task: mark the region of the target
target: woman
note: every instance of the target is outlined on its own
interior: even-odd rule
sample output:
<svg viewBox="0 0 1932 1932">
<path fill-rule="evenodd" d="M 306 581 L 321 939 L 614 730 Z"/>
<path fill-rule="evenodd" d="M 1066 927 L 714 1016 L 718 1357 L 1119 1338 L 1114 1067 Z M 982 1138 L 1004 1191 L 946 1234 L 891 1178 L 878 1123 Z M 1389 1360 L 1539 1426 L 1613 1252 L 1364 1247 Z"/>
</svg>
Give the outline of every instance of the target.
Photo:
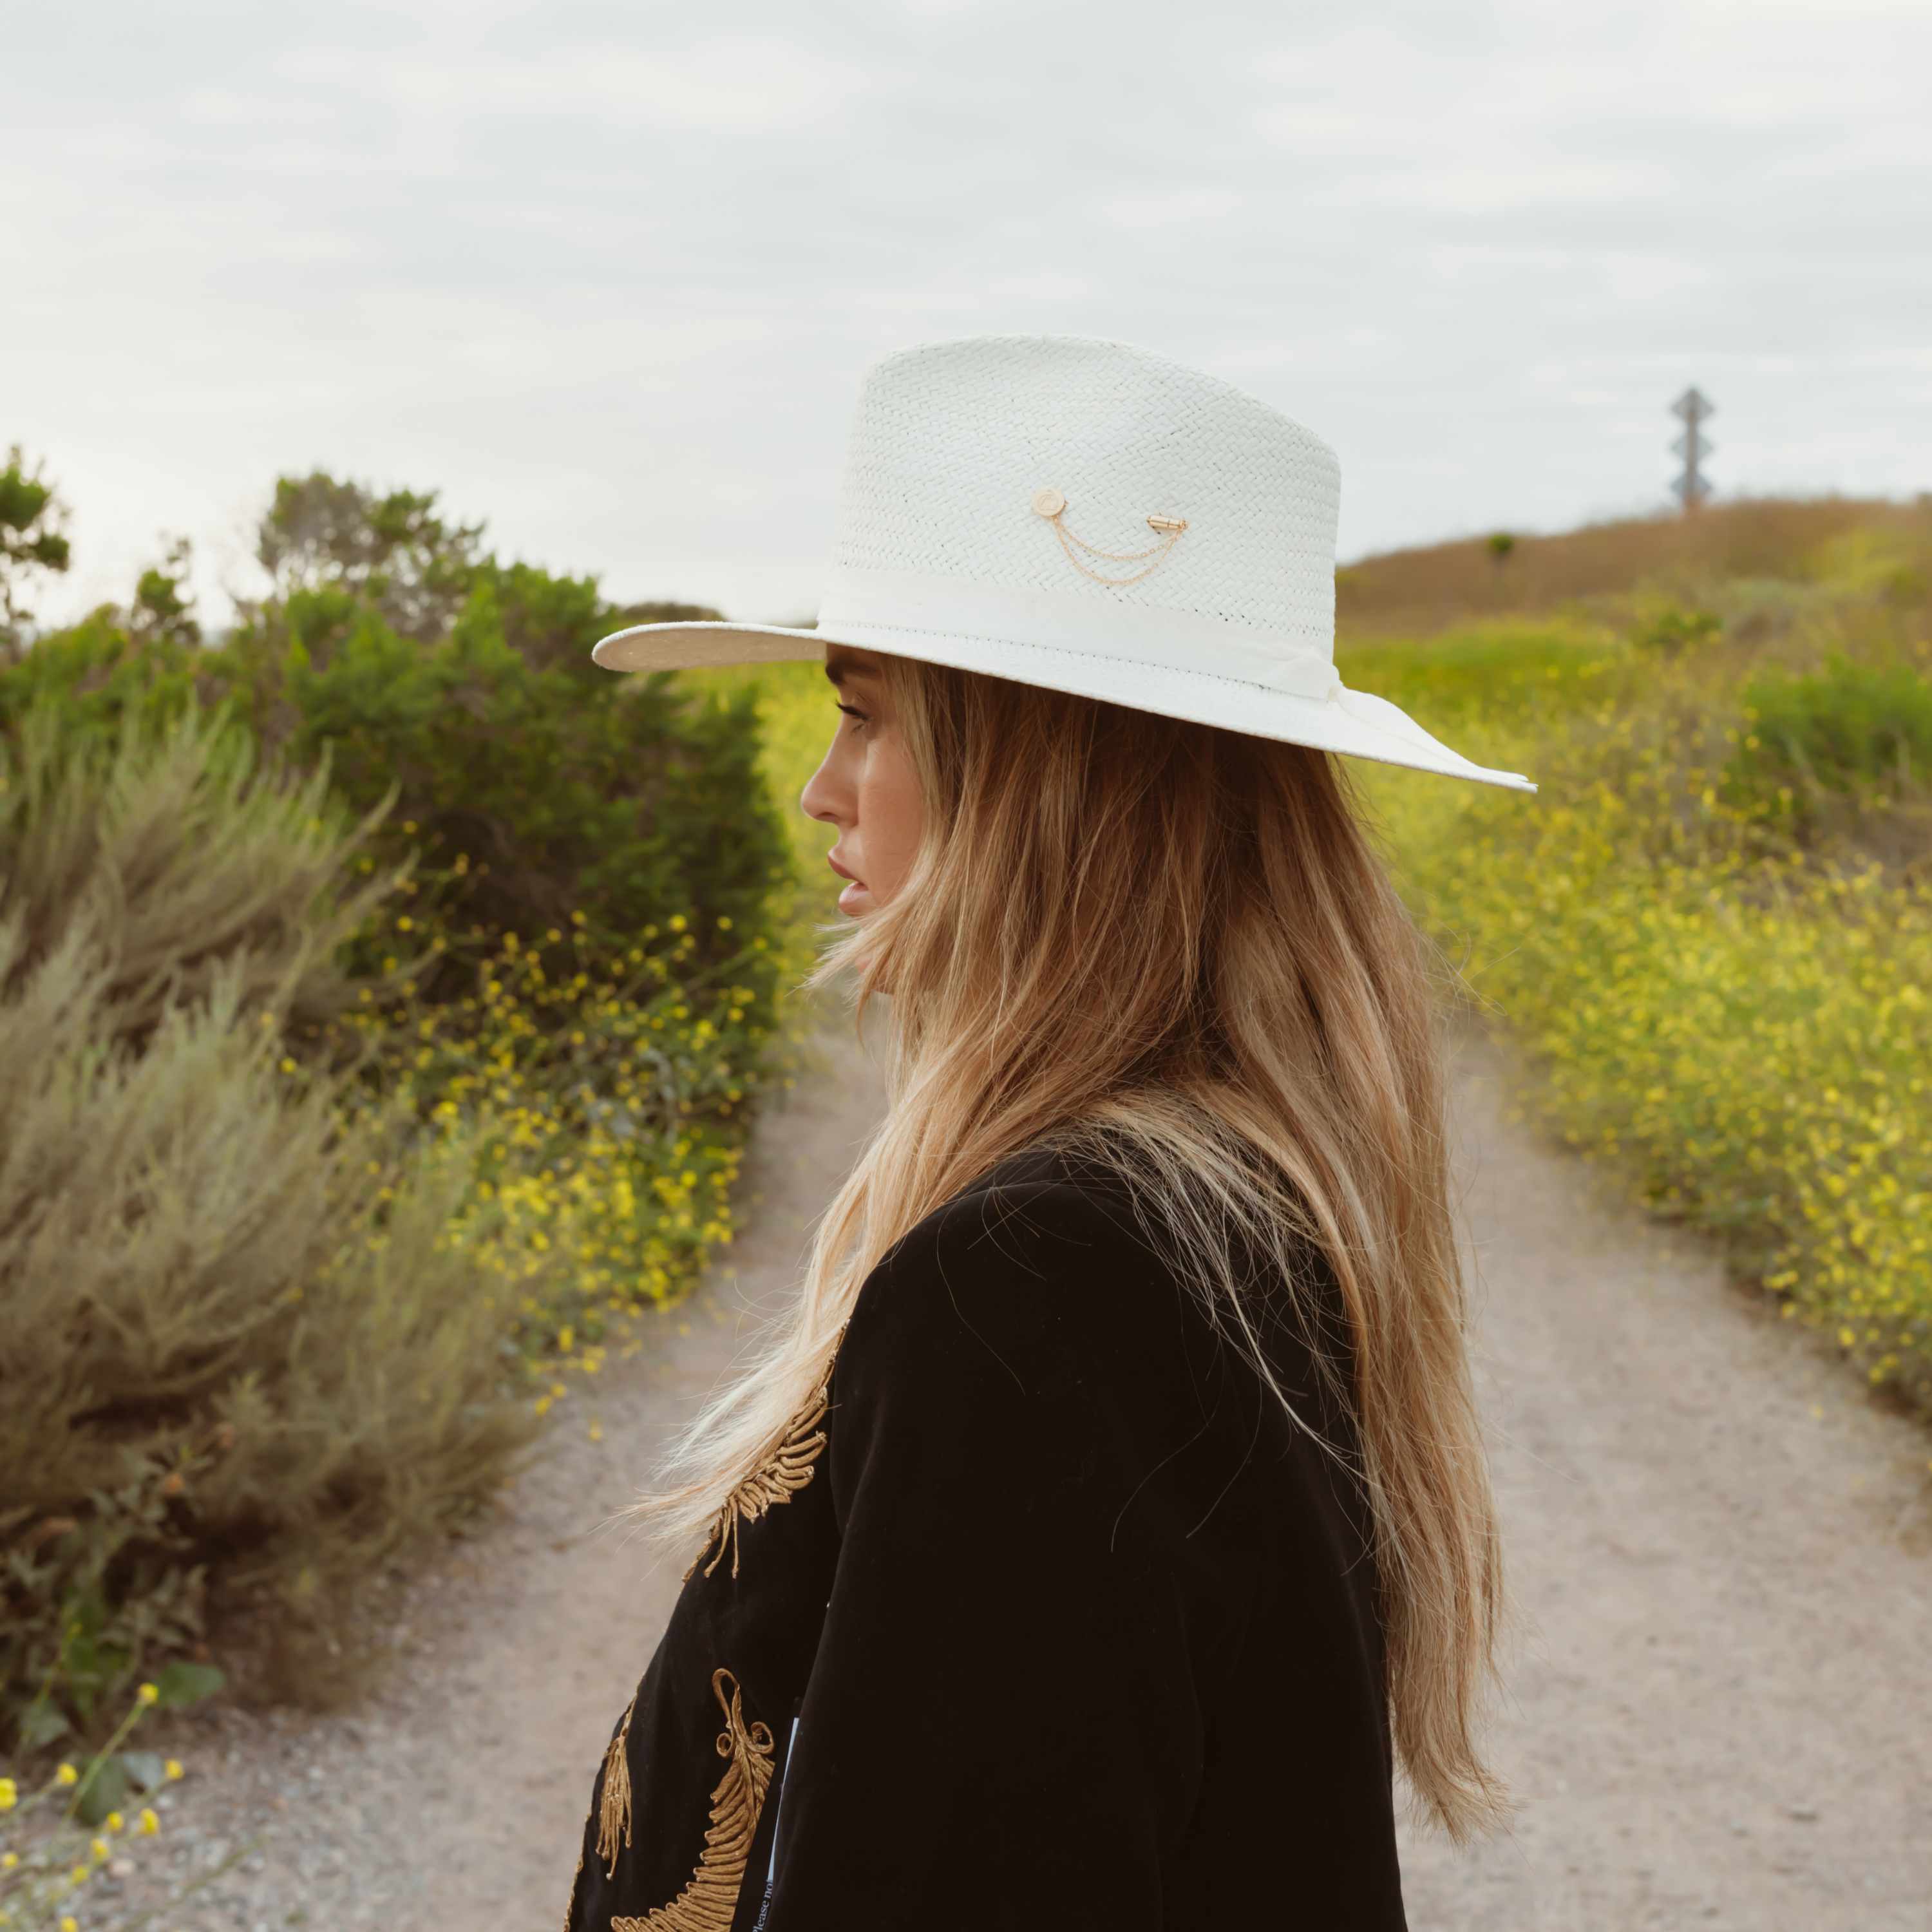
<svg viewBox="0 0 1932 1932">
<path fill-rule="evenodd" d="M 1529 790 L 1526 779 L 1470 764 L 1388 704 L 1343 688 L 1332 662 L 1335 458 L 1308 430 L 1228 386 L 1118 343 L 995 336 L 912 349 L 874 366 L 860 394 L 826 595 L 817 628 L 650 625 L 600 642 L 596 661 L 616 669 L 823 655 L 842 716 L 802 806 L 839 832 L 830 855 L 852 920 L 808 982 L 856 972 L 860 1020 L 878 992 L 892 999 L 888 1112 L 818 1228 L 800 1299 L 754 1368 L 697 1416 L 639 1516 L 692 1559 L 670 1621 L 598 1771 L 566 1925 L 574 1932 L 917 1928 L 1402 1927 L 1392 1784 L 1398 1757 L 1424 1810 L 1458 1843 L 1506 1820 L 1510 1801 L 1474 1741 L 1503 1614 L 1497 1534 L 1468 1374 L 1430 963 L 1358 820 L 1340 752 Z"/>
</svg>

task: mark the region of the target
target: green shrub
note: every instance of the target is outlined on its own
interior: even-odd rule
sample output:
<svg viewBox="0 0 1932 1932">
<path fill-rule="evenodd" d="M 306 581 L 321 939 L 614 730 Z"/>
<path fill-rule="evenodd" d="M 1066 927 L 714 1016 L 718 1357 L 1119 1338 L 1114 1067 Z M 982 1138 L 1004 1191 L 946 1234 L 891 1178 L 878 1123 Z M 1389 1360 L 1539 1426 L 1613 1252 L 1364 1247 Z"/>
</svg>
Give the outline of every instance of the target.
<svg viewBox="0 0 1932 1932">
<path fill-rule="evenodd" d="M 250 784 L 245 738 L 190 711 L 159 741 L 130 717 L 108 753 L 87 746 L 51 755 L 62 721 L 45 706 L 20 720 L 21 754 L 0 763 L 0 1057 L 9 1085 L 0 1120 L 0 1706 L 17 1724 L 38 1700 L 81 1725 L 203 1628 L 209 1581 L 270 1592 L 291 1638 L 328 1617 L 375 1564 L 486 1498 L 530 1432 L 528 1409 L 505 1370 L 505 1316 L 479 1292 L 476 1261 L 448 1232 L 470 1187 L 484 1115 L 427 1134 L 406 1108 L 346 1108 L 353 1070 L 305 1073 L 286 1051 L 298 1016 L 340 1010 L 358 992 L 331 963 L 332 942 L 388 890 L 346 886 L 348 844 L 314 828 L 322 778 Z"/>
<path fill-rule="evenodd" d="M 354 1682 L 359 1593 L 381 1567 L 488 1500 L 546 1409 L 591 1389 L 610 1346 L 637 1348 L 634 1312 L 670 1305 L 733 1232 L 732 1196 L 753 1100 L 789 1065 L 788 1042 L 756 1009 L 779 980 L 770 878 L 744 878 L 777 822 L 762 784 L 753 698 L 690 700 L 666 680 L 603 682 L 592 752 L 614 768 L 628 718 L 657 717 L 684 850 L 635 809 L 648 776 L 627 771 L 634 804 L 611 841 L 655 839 L 661 893 L 727 860 L 715 915 L 659 908 L 620 952 L 579 906 L 503 889 L 499 941 L 464 970 L 437 914 L 415 899 L 413 825 L 402 826 L 394 868 L 358 848 L 383 836 L 398 782 L 356 824 L 332 770 L 344 734 L 318 734 L 314 770 L 288 783 L 225 698 L 210 718 L 197 692 L 204 668 L 158 650 L 144 680 L 104 619 L 9 680 L 0 758 L 0 1060 L 10 1075 L 0 1150 L 0 1736 L 44 1745 L 56 1719 L 82 1731 L 154 1661 L 202 1641 L 256 1645 L 262 1682 L 314 1700 Z M 507 755 L 477 791 L 542 825 L 542 797 L 519 799 Z M 550 676 L 553 737 L 571 744 L 561 671 Z M 566 824 L 554 848 L 595 860 L 595 836 Z M 514 925 L 554 906 L 560 923 L 524 946 Z M 376 654 L 394 638 L 361 611 L 350 619 Z M 454 778 L 461 751 L 414 716 Z M 533 674 L 508 667 L 502 687 L 526 692 Z"/>
<path fill-rule="evenodd" d="M 1864 664 L 1835 652 L 1822 670 L 1809 674 L 1772 673 L 1754 678 L 1742 692 L 1746 728 L 1724 771 L 1723 790 L 1730 803 L 1801 829 L 1815 818 L 1820 805 L 1835 796 L 1868 810 L 1882 800 L 1923 790 L 1932 782 L 1932 681 L 1910 663 Z"/>
<path fill-rule="evenodd" d="M 1804 560 L 1808 575 L 1820 584 L 1839 592 L 1904 608 L 1922 604 L 1927 601 L 1928 565 L 1932 565 L 1932 525 L 1917 529 L 1862 527 L 1845 531 L 1814 548 Z"/>
<path fill-rule="evenodd" d="M 325 582 L 256 609 L 216 648 L 196 650 L 165 637 L 139 646 L 112 606 L 38 644 L 20 665 L 0 672 L 0 734 L 30 704 L 58 702 L 62 748 L 107 742 L 130 714 L 164 725 L 192 704 L 227 704 L 264 754 L 305 771 L 328 763 L 331 776 L 321 817 L 344 829 L 386 800 L 392 808 L 368 831 L 364 873 L 399 872 L 409 908 L 384 929 L 345 938 L 343 966 L 352 976 L 409 977 L 428 1006 L 451 1007 L 474 988 L 482 962 L 511 939 L 562 974 L 592 960 L 615 967 L 652 928 L 648 950 L 668 951 L 674 915 L 686 922 L 682 974 L 700 1010 L 746 1008 L 752 1024 L 772 1032 L 781 971 L 775 946 L 752 952 L 752 938 L 772 935 L 793 877 L 787 833 L 760 777 L 755 699 L 745 690 L 712 692 L 672 674 L 618 677 L 590 662 L 590 644 L 619 622 L 696 613 L 696 606 L 609 608 L 592 583 L 488 560 L 468 566 L 464 600 L 447 635 L 428 643 L 393 629 L 362 586 Z"/>
<path fill-rule="evenodd" d="M 1709 644 L 1722 634 L 1723 621 L 1716 613 L 1703 608 L 1688 608 L 1667 599 L 1648 603 L 1641 608 L 1630 632 L 1631 642 L 1640 650 L 1670 656 Z"/>
<path fill-rule="evenodd" d="M 676 676 L 615 677 L 589 662 L 594 638 L 622 622 L 711 614 L 688 606 L 608 607 L 593 584 L 477 556 L 406 492 L 374 506 L 398 525 L 363 542 L 354 493 L 291 498 L 286 586 L 213 647 L 197 647 L 184 602 L 146 584 L 134 612 L 106 606 L 0 670 L 0 1057 L 10 1084 L 0 1129 L 0 1741 L 44 1748 L 63 1724 L 86 1736 L 141 1672 L 209 1642 L 268 1688 L 326 1701 L 368 1660 L 357 1606 L 370 1578 L 494 1495 L 545 1410 L 593 1396 L 608 1353 L 643 1346 L 634 1315 L 669 1307 L 734 1232 L 733 1192 L 756 1099 L 796 1064 L 805 1018 L 776 1010 L 806 950 L 786 827 L 766 782 L 758 688 Z"/>
<path fill-rule="evenodd" d="M 286 753 L 303 766 L 330 752 L 334 796 L 358 812 L 397 788 L 393 848 L 376 843 L 375 863 L 421 849 L 428 866 L 424 916 L 447 932 L 494 945 L 508 934 L 540 952 L 579 910 L 590 946 L 615 956 L 634 944 L 644 928 L 682 914 L 700 936 L 694 970 L 713 967 L 766 923 L 771 897 L 785 880 L 785 840 L 758 777 L 756 718 L 748 701 L 703 698 L 669 674 L 620 678 L 589 662 L 533 670 L 508 644 L 494 587 L 476 586 L 447 640 L 427 647 L 400 636 L 340 592 L 302 593 L 288 606 L 279 704 L 293 714 Z M 776 986 L 761 968 L 753 998 L 767 1020 Z M 424 984 L 434 999 L 455 981 Z"/>
</svg>

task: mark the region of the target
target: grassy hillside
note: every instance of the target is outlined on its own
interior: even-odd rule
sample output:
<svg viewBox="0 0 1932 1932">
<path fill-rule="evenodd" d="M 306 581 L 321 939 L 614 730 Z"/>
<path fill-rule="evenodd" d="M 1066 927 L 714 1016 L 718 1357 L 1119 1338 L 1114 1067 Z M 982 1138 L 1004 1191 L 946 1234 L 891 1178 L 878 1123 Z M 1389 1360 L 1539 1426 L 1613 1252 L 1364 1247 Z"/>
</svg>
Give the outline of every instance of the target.
<svg viewBox="0 0 1932 1932">
<path fill-rule="evenodd" d="M 1364 559 L 1337 572 L 1337 622 L 1343 638 L 1430 633 L 1478 618 L 1564 612 L 1577 617 L 1618 619 L 1645 597 L 1694 598 L 1716 586 L 1779 586 L 1795 591 L 1844 577 L 1862 556 L 1874 570 L 1926 548 L 1932 524 L 1932 498 L 1914 504 L 1833 497 L 1810 500 L 1755 499 L 1706 506 L 1697 513 L 1600 523 L 1552 536 L 1516 536 L 1503 550 L 1487 536 L 1389 552 Z"/>
</svg>

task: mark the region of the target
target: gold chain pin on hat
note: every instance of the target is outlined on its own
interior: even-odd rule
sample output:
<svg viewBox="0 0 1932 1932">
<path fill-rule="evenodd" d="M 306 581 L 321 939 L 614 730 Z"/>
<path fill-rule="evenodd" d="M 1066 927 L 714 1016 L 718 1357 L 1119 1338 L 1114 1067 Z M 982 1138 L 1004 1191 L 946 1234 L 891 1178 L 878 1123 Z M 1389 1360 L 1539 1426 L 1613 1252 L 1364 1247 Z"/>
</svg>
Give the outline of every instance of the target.
<svg viewBox="0 0 1932 1932">
<path fill-rule="evenodd" d="M 1062 491 L 1048 486 L 1036 491 L 1032 500 L 1032 509 L 1051 524 L 1067 556 L 1076 568 L 1098 583 L 1118 586 L 1138 581 L 1158 568 L 1188 524 L 1185 519 L 1150 514 L 1145 519 L 1149 527 L 1160 534 L 1161 540 L 1150 549 L 1137 553 L 1108 553 L 1083 541 L 1066 528 L 1061 518 L 1067 502 Z M 1074 545 L 1092 556 L 1107 560 L 1138 562 L 1150 556 L 1154 560 L 1143 569 L 1123 578 L 1107 578 L 1092 570 L 1075 554 Z"/>
</svg>

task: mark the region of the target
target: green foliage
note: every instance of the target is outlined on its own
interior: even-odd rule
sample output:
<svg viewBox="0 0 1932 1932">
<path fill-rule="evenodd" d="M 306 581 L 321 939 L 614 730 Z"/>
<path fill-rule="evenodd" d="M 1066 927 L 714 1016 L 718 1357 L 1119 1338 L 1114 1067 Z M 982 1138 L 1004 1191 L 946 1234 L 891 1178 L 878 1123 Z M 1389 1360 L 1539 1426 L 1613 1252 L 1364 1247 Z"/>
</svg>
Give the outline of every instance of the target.
<svg viewBox="0 0 1932 1932">
<path fill-rule="evenodd" d="M 216 649 L 190 650 L 177 626 L 143 632 L 110 608 L 44 640 L 0 684 L 0 727 L 29 703 L 59 695 L 74 744 L 110 735 L 130 712 L 163 724 L 191 703 L 226 704 L 266 752 L 305 770 L 329 760 L 328 814 L 364 816 L 385 799 L 392 806 L 364 868 L 416 868 L 412 926 L 352 949 L 346 963 L 358 973 L 408 970 L 434 928 L 448 934 L 448 957 L 429 962 L 424 997 L 440 1002 L 470 985 L 478 958 L 509 937 L 541 952 L 580 910 L 585 930 L 572 944 L 617 959 L 644 929 L 680 914 L 702 938 L 693 975 L 709 970 L 766 926 L 787 878 L 785 832 L 757 772 L 758 734 L 750 699 L 706 693 L 668 674 L 617 678 L 589 659 L 596 637 L 626 622 L 715 614 L 692 606 L 608 607 L 593 582 L 473 556 L 476 529 L 449 533 L 430 511 L 434 494 L 373 494 L 321 475 L 280 484 L 263 541 L 286 580 L 308 584 L 252 611 Z M 448 594 L 463 586 L 446 633 L 426 641 L 396 628 L 384 613 L 400 592 Z M 770 1026 L 778 969 L 767 957 L 748 962 L 758 1018 Z"/>
<path fill-rule="evenodd" d="M 1425 639 L 1383 640 L 1337 647 L 1336 663 L 1345 681 L 1442 724 L 1468 716 L 1479 730 L 1492 728 L 1498 721 L 1573 710 L 1581 703 L 1603 698 L 1620 688 L 1638 670 L 1630 653 L 1612 634 L 1600 628 L 1547 618 L 1461 626 Z"/>
<path fill-rule="evenodd" d="M 1842 532 L 1809 551 L 1804 560 L 1806 576 L 1837 591 L 1900 608 L 1923 605 L 1928 599 L 1928 566 L 1932 566 L 1932 524 L 1917 532 L 1862 526 Z"/>
<path fill-rule="evenodd" d="M 400 636 L 366 606 L 334 589 L 297 593 L 284 613 L 286 643 L 247 695 L 268 738 L 287 720 L 280 749 L 300 766 L 330 756 L 332 796 L 359 814 L 394 792 L 397 814 L 373 844 L 372 866 L 424 860 L 418 926 L 452 934 L 452 953 L 422 986 L 433 1001 L 452 997 L 481 953 L 509 938 L 538 952 L 559 944 L 573 910 L 584 914 L 580 944 L 596 958 L 619 957 L 649 925 L 664 933 L 676 914 L 700 936 L 692 977 L 716 967 L 763 926 L 786 868 L 784 835 L 757 774 L 758 726 L 748 700 L 706 698 L 667 674 L 620 680 L 583 658 L 536 670 L 509 644 L 494 584 L 476 584 L 447 639 L 427 647 Z M 768 1022 L 776 992 L 776 970 L 763 960 L 748 962 L 754 1006 Z M 392 934 L 350 956 L 360 970 L 416 950 Z M 247 633 L 225 656 L 234 663 L 262 641 Z M 527 614 L 534 572 L 520 580 Z"/>
<path fill-rule="evenodd" d="M 370 605 L 388 625 L 404 634 L 427 640 L 444 633 L 469 591 L 483 525 L 449 524 L 434 512 L 438 493 L 394 490 L 379 495 L 367 486 L 316 471 L 304 478 L 279 478 L 272 502 L 259 529 L 256 555 L 284 600 L 300 590 L 334 586 Z"/>
<path fill-rule="evenodd" d="M 380 811 L 350 831 L 339 806 L 329 802 L 326 766 L 296 785 L 257 782 L 255 744 L 220 708 L 204 721 L 191 686 L 173 718 L 158 718 L 136 703 L 79 728 L 57 684 L 0 717 L 0 918 L 14 937 L 0 962 L 0 1001 L 18 1000 L 51 958 L 90 945 L 100 950 L 102 1043 L 119 1051 L 143 1048 L 170 1005 L 210 998 L 218 974 L 234 974 L 244 1003 L 273 1004 L 297 1030 L 320 1030 L 361 1000 L 364 992 L 399 992 L 406 976 L 382 982 L 352 981 L 335 959 L 406 872 L 350 892 L 340 880 L 349 854 L 375 829 Z"/>
<path fill-rule="evenodd" d="M 1632 643 L 1640 650 L 1671 657 L 1685 650 L 1706 645 L 1722 634 L 1722 618 L 1708 609 L 1684 607 L 1666 598 L 1649 602 L 1641 608 L 1630 632 Z"/>
<path fill-rule="evenodd" d="M 1498 531 L 1491 534 L 1486 541 L 1490 554 L 1499 566 L 1505 562 L 1516 547 L 1516 540 L 1514 534 L 1507 531 Z"/>
<path fill-rule="evenodd" d="M 1910 662 L 1862 663 L 1836 652 L 1821 670 L 1801 675 L 1776 671 L 1754 678 L 1742 693 L 1742 708 L 1748 727 L 1725 767 L 1723 786 L 1728 802 L 1766 818 L 1787 819 L 1796 830 L 1811 825 L 1821 805 L 1833 796 L 1849 799 L 1862 808 L 1932 787 L 1932 680 Z"/>
<path fill-rule="evenodd" d="M 250 784 L 244 740 L 192 714 L 160 741 L 130 724 L 110 752 L 50 755 L 58 714 L 41 710 L 22 722 L 23 757 L 0 768 L 9 870 L 0 907 L 0 1063 L 8 1069 L 8 1106 L 0 1112 L 0 1684 L 17 1725 L 48 1699 L 82 1730 L 130 1677 L 199 1634 L 207 1576 L 277 1594 L 291 1636 L 332 1615 L 375 1564 L 484 1500 L 529 1433 L 528 1412 L 506 1386 L 502 1316 L 476 1292 L 476 1264 L 446 1232 L 470 1185 L 482 1120 L 425 1135 L 412 1110 L 351 1112 L 350 1069 L 303 1070 L 287 1048 L 302 1012 L 322 1019 L 359 993 L 330 963 L 332 940 L 359 921 L 370 894 L 344 878 L 352 843 L 316 829 L 314 783 Z"/>
<path fill-rule="evenodd" d="M 251 610 L 217 648 L 196 645 L 179 545 L 132 600 L 40 640 L 0 681 L 0 1057 L 10 1080 L 0 1140 L 0 1734 L 32 1749 L 93 1732 L 134 1676 L 209 1642 L 238 1653 L 262 1686 L 317 1700 L 341 1694 L 380 1645 L 356 1610 L 372 1577 L 492 1497 L 545 1411 L 591 1391 L 609 1349 L 641 1346 L 633 1316 L 671 1303 L 734 1232 L 731 1198 L 753 1099 L 790 1064 L 775 1002 L 790 970 L 788 847 L 763 774 L 756 694 L 668 676 L 616 679 L 589 662 L 595 638 L 623 622 L 709 612 L 604 604 L 593 584 L 472 554 L 475 532 L 445 530 L 425 497 L 280 496 L 287 592 Z M 443 633 L 407 635 L 387 614 L 424 614 L 462 580 Z"/>
<path fill-rule="evenodd" d="M 148 1712 L 183 1709 L 220 1690 L 223 1673 L 208 1666 L 170 1665 L 154 1682 L 142 1683 L 110 1737 L 79 1764 L 64 1759 L 25 1795 L 16 1775 L 0 1775 L 0 1922 L 27 1932 L 64 1932 L 77 1922 L 73 1911 L 88 1886 L 110 1865 L 122 1874 L 135 1842 L 152 1838 L 162 1828 L 158 1810 L 146 1801 L 184 1773 L 184 1765 L 154 1750 L 126 1748 L 128 1736 Z M 165 1906 L 171 1910 L 231 1868 L 256 1848 L 252 1840 L 175 1892 Z"/>
<path fill-rule="evenodd" d="M 133 640 L 146 649 L 160 640 L 191 647 L 201 643 L 201 630 L 193 610 L 193 597 L 187 586 L 191 562 L 191 546 L 187 537 L 178 537 L 169 546 L 160 563 L 145 570 L 137 581 L 128 627 Z"/>
<path fill-rule="evenodd" d="M 68 540 L 58 528 L 65 511 L 52 486 L 44 482 L 38 465 L 29 473 L 20 446 L 14 445 L 5 468 L 0 470 L 0 656 L 17 656 L 22 646 L 23 630 L 32 616 L 23 598 L 28 577 L 35 572 L 64 572 L 70 567 L 70 552 Z"/>
</svg>

